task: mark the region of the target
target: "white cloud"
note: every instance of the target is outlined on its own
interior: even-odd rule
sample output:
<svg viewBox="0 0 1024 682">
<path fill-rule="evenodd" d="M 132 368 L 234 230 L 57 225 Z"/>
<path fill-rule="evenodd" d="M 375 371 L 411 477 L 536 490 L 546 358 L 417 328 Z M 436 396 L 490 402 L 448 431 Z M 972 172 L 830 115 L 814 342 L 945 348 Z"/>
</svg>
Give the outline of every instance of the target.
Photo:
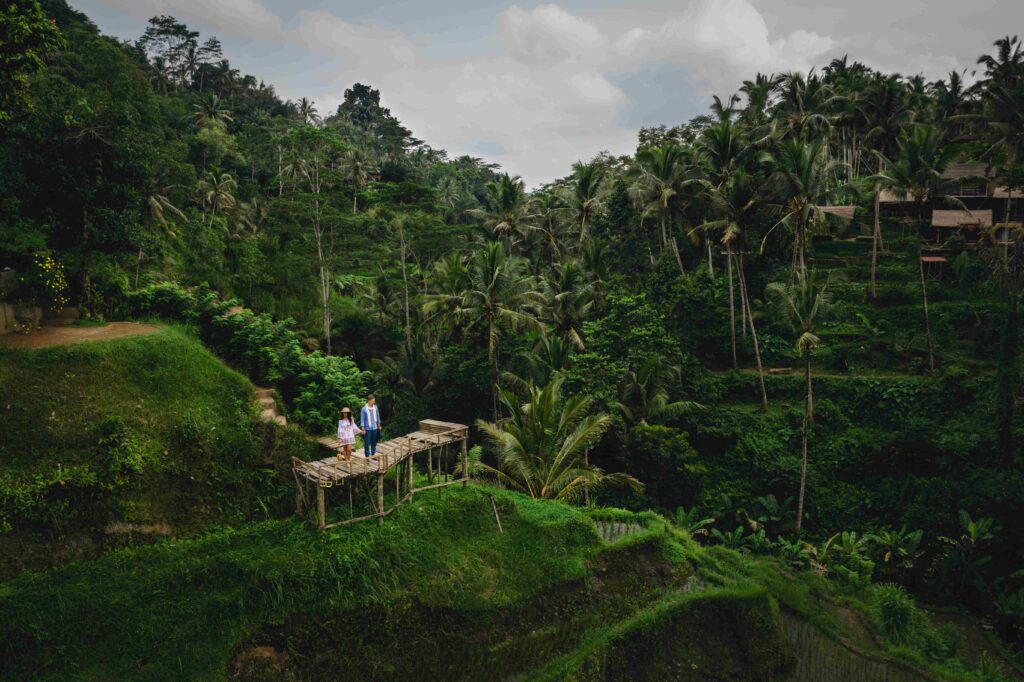
<svg viewBox="0 0 1024 682">
<path fill-rule="evenodd" d="M 205 29 L 224 35 L 277 40 L 281 38 L 284 32 L 281 19 L 257 0 L 101 0 L 105 4 L 140 18 L 147 19 L 156 15 L 170 14 L 184 21 L 202 24 Z"/>
</svg>

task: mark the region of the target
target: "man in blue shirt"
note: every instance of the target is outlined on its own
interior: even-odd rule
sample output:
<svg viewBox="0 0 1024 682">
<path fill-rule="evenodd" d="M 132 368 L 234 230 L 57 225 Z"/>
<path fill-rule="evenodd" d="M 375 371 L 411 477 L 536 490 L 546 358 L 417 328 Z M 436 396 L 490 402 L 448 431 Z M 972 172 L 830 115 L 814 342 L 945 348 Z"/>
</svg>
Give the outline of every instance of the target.
<svg viewBox="0 0 1024 682">
<path fill-rule="evenodd" d="M 361 410 L 360 423 L 361 428 L 365 430 L 364 439 L 364 456 L 369 457 L 376 455 L 376 447 L 379 441 L 382 426 L 378 408 L 375 404 L 375 396 L 371 393 L 367 399 L 366 403 Z"/>
</svg>

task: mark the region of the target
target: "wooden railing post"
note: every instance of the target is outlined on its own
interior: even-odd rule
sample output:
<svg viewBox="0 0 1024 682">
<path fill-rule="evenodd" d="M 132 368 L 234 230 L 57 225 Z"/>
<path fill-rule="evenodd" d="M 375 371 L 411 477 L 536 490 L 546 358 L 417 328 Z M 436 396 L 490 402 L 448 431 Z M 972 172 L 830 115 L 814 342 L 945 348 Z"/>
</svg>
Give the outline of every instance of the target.
<svg viewBox="0 0 1024 682">
<path fill-rule="evenodd" d="M 384 515 L 384 473 L 382 472 L 377 474 L 377 491 L 378 503 L 379 525 L 383 525 Z"/>
<path fill-rule="evenodd" d="M 467 446 L 468 434 L 461 441 L 461 453 L 463 472 L 463 487 L 466 487 L 469 479 L 468 460 Z"/>
</svg>

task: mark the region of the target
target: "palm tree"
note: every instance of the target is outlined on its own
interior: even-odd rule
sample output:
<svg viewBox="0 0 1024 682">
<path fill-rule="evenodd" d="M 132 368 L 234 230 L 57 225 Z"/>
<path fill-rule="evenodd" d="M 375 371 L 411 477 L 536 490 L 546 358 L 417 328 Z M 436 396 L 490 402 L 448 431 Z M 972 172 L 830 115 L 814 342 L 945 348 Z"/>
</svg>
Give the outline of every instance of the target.
<svg viewBox="0 0 1024 682">
<path fill-rule="evenodd" d="M 550 323 L 555 335 L 571 343 L 579 350 L 583 350 L 585 346 L 582 334 L 583 322 L 589 317 L 594 305 L 594 290 L 578 262 L 572 259 L 564 259 L 553 269 L 549 277 L 542 281 L 542 289 L 545 301 L 544 308 L 545 316 Z"/>
<path fill-rule="evenodd" d="M 823 141 L 805 142 L 795 139 L 788 139 L 780 142 L 773 153 L 765 158 L 770 174 L 770 183 L 774 185 L 784 202 L 782 208 L 783 217 L 776 226 L 788 225 L 794 233 L 793 270 L 798 264 L 801 271 L 806 271 L 806 245 L 808 235 L 813 224 L 824 217 L 822 208 L 848 186 L 836 186 L 834 178 L 845 165 L 828 157 L 827 145 Z M 774 226 L 765 237 L 773 231 Z"/>
<path fill-rule="evenodd" d="M 206 213 L 209 208 L 210 226 L 218 212 L 226 213 L 236 206 L 234 193 L 237 189 L 237 183 L 230 173 L 225 172 L 218 175 L 209 171 L 204 178 L 198 181 L 196 188 L 196 195 L 203 212 L 203 224 L 206 224 Z"/>
<path fill-rule="evenodd" d="M 579 227 L 579 238 L 581 243 L 585 241 L 587 236 L 588 223 L 592 221 L 596 212 L 600 209 L 601 203 L 598 197 L 602 182 L 604 178 L 604 169 L 598 164 L 593 162 L 588 164 L 577 162 L 573 167 L 576 181 L 573 189 L 572 204 Z"/>
<path fill-rule="evenodd" d="M 780 75 L 776 91 L 779 97 L 774 109 L 775 117 L 782 122 L 782 135 L 788 139 L 804 140 L 808 137 L 819 137 L 832 126 L 828 111 L 842 98 L 812 69 L 806 76 L 796 72 Z"/>
<path fill-rule="evenodd" d="M 488 205 L 488 210 L 477 214 L 482 214 L 487 225 L 493 233 L 503 239 L 507 250 L 511 254 L 512 240 L 517 235 L 525 235 L 530 229 L 533 217 L 530 213 L 528 199 L 523 181 L 517 176 L 510 176 L 505 172 L 495 181 L 488 182 L 485 188 Z"/>
<path fill-rule="evenodd" d="M 223 105 L 221 99 L 213 92 L 202 95 L 199 101 L 192 105 L 192 112 L 188 117 L 197 128 L 218 127 L 234 121 L 230 110 Z"/>
<path fill-rule="evenodd" d="M 343 178 L 352 186 L 353 198 L 352 212 L 354 216 L 357 211 L 357 201 L 359 192 L 365 188 L 371 176 L 376 170 L 364 150 L 360 147 L 353 147 L 345 153 L 343 164 Z"/>
<path fill-rule="evenodd" d="M 813 420 L 813 395 L 810 365 L 812 352 L 820 345 L 820 339 L 815 333 L 825 306 L 825 287 L 817 284 L 815 271 L 808 272 L 800 271 L 795 282 L 784 286 L 777 283 L 769 285 L 770 290 L 778 296 L 787 310 L 792 323 L 797 333 L 796 347 L 804 362 L 805 390 L 805 405 L 802 432 L 802 462 L 796 525 L 797 534 L 801 533 L 808 463 L 808 444 L 809 428 Z"/>
<path fill-rule="evenodd" d="M 1022 78 L 1012 85 L 995 84 L 985 93 L 983 118 L 987 128 L 987 135 L 990 145 L 982 157 L 988 159 L 1000 159 L 1004 178 L 1009 178 L 1020 174 L 1018 163 L 1024 159 L 1024 108 L 1020 104 L 1024 95 L 1024 83 Z M 1004 222 L 1010 223 L 1014 183 L 1012 179 L 1007 184 L 1007 196 Z"/>
<path fill-rule="evenodd" d="M 168 219 L 168 215 L 184 220 L 186 216 L 181 210 L 177 208 L 169 198 L 162 192 L 167 190 L 154 189 L 145 196 L 143 202 L 143 223 L 151 230 L 154 225 L 160 225 L 167 235 L 174 238 L 175 234 Z M 135 277 L 135 288 L 138 288 L 143 251 L 143 247 L 140 240 Z"/>
<path fill-rule="evenodd" d="M 302 97 L 297 104 L 297 113 L 301 121 L 307 125 L 316 125 L 320 122 L 321 118 L 314 103 L 306 97 Z"/>
<path fill-rule="evenodd" d="M 773 74 L 769 75 L 758 73 L 753 81 L 744 80 L 740 91 L 746 95 L 746 104 L 741 114 L 741 119 L 750 125 L 762 125 L 766 120 L 768 110 L 771 104 L 771 100 L 778 88 L 781 78 Z"/>
<path fill-rule="evenodd" d="M 742 253 L 747 231 L 756 221 L 763 194 L 751 175 L 741 169 L 731 174 L 727 181 L 709 189 L 709 207 L 713 218 L 697 228 L 707 232 L 722 231 L 721 241 L 726 248 L 729 289 L 730 324 L 733 366 L 737 368 L 733 275 L 733 266 L 735 261 L 739 284 L 744 332 L 748 321 L 754 348 L 762 400 L 762 409 L 767 410 L 768 404 L 759 344 L 754 317 L 751 313 L 750 299 L 745 277 L 745 267 Z"/>
<path fill-rule="evenodd" d="M 940 197 L 945 202 L 965 210 L 963 203 L 954 197 L 946 195 L 947 191 L 956 185 L 956 181 L 943 179 L 943 175 L 958 153 L 954 146 L 945 144 L 941 133 L 932 125 L 917 125 L 903 131 L 896 143 L 897 149 L 895 156 L 882 173 L 866 178 L 866 182 L 873 183 L 876 187 L 887 190 L 900 199 L 911 198 L 914 202 L 917 221 L 923 221 L 926 202 L 936 200 Z M 872 270 L 872 287 L 874 284 L 874 274 Z"/>
<path fill-rule="evenodd" d="M 491 369 L 494 420 L 498 414 L 498 345 L 504 329 L 541 329 L 535 312 L 543 303 L 543 297 L 534 287 L 532 278 L 528 276 L 525 259 L 508 255 L 500 243 L 493 242 L 483 245 L 471 254 L 466 270 L 467 288 L 459 293 L 435 293 L 428 295 L 424 304 L 424 312 L 429 316 L 439 314 L 449 316 L 467 332 L 480 328 L 486 337 L 489 363 Z"/>
<path fill-rule="evenodd" d="M 628 370 L 621 386 L 617 407 L 627 425 L 631 427 L 659 420 L 672 418 L 700 408 L 700 404 L 690 401 L 671 401 L 666 387 L 679 383 L 680 371 L 678 367 L 670 366 L 660 357 L 650 356 L 637 368 Z"/>
<path fill-rule="evenodd" d="M 637 187 L 645 205 L 645 212 L 658 216 L 660 227 L 660 243 L 663 250 L 668 246 L 672 249 L 681 272 L 684 270 L 677 242 L 671 228 L 674 216 L 679 212 L 678 204 L 685 186 L 695 181 L 684 178 L 684 167 L 687 150 L 673 142 L 669 142 L 662 146 L 646 147 L 637 152 Z"/>
<path fill-rule="evenodd" d="M 580 500 L 586 491 L 610 485 L 626 485 L 640 491 L 642 487 L 636 479 L 624 474 L 607 474 L 582 460 L 585 451 L 594 444 L 613 422 L 607 414 L 590 414 L 591 398 L 580 395 L 563 398 L 561 390 L 563 379 L 557 375 L 543 388 L 529 386 L 525 402 L 520 402 L 514 394 L 502 390 L 501 398 L 509 413 L 509 418 L 499 423 L 478 420 L 477 424 L 495 451 L 498 461 L 497 469 L 481 464 L 481 470 L 506 486 L 535 498 L 550 499 L 572 502 Z"/>
<path fill-rule="evenodd" d="M 572 345 L 561 338 L 543 331 L 530 351 L 524 351 L 519 354 L 522 364 L 521 371 L 517 374 L 506 372 L 503 376 L 518 388 L 524 388 L 529 385 L 546 385 L 554 375 L 568 370 L 572 364 L 573 350 Z"/>
<path fill-rule="evenodd" d="M 897 76 L 878 77 L 871 85 L 860 102 L 858 108 L 868 129 L 864 136 L 864 143 L 871 146 L 878 157 L 878 169 L 880 174 L 884 157 L 890 154 L 911 114 L 910 105 L 906 89 Z M 876 181 L 874 189 L 873 215 L 872 259 L 870 285 L 870 294 L 873 299 L 876 295 L 876 279 L 878 252 L 882 242 L 880 227 L 880 199 L 881 185 Z"/>
</svg>

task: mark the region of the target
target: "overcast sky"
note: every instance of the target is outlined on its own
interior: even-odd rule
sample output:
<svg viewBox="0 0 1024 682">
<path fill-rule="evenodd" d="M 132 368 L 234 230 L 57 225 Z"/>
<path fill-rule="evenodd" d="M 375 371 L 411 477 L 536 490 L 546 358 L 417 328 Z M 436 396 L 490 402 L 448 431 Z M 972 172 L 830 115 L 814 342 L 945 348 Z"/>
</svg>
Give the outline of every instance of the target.
<svg viewBox="0 0 1024 682">
<path fill-rule="evenodd" d="M 619 154 L 633 151 L 639 126 L 681 123 L 706 110 L 711 94 L 728 95 L 756 73 L 806 69 L 845 54 L 877 68 L 937 78 L 952 70 L 973 69 L 976 59 L 998 37 L 1024 29 L 1024 0 L 618 0 L 569 0 L 556 4 L 508 3 L 479 0 L 380 0 L 365 2 L 314 0 L 69 0 L 107 33 L 126 39 L 137 39 L 151 15 L 171 14 L 205 36 L 218 35 L 233 66 L 273 84 L 284 98 L 310 97 L 323 115 L 332 113 L 354 81 L 380 88 L 383 102 L 414 134 L 436 148 L 483 157 L 526 179 L 531 187 L 566 174 L 572 162 L 606 150 Z"/>
</svg>

